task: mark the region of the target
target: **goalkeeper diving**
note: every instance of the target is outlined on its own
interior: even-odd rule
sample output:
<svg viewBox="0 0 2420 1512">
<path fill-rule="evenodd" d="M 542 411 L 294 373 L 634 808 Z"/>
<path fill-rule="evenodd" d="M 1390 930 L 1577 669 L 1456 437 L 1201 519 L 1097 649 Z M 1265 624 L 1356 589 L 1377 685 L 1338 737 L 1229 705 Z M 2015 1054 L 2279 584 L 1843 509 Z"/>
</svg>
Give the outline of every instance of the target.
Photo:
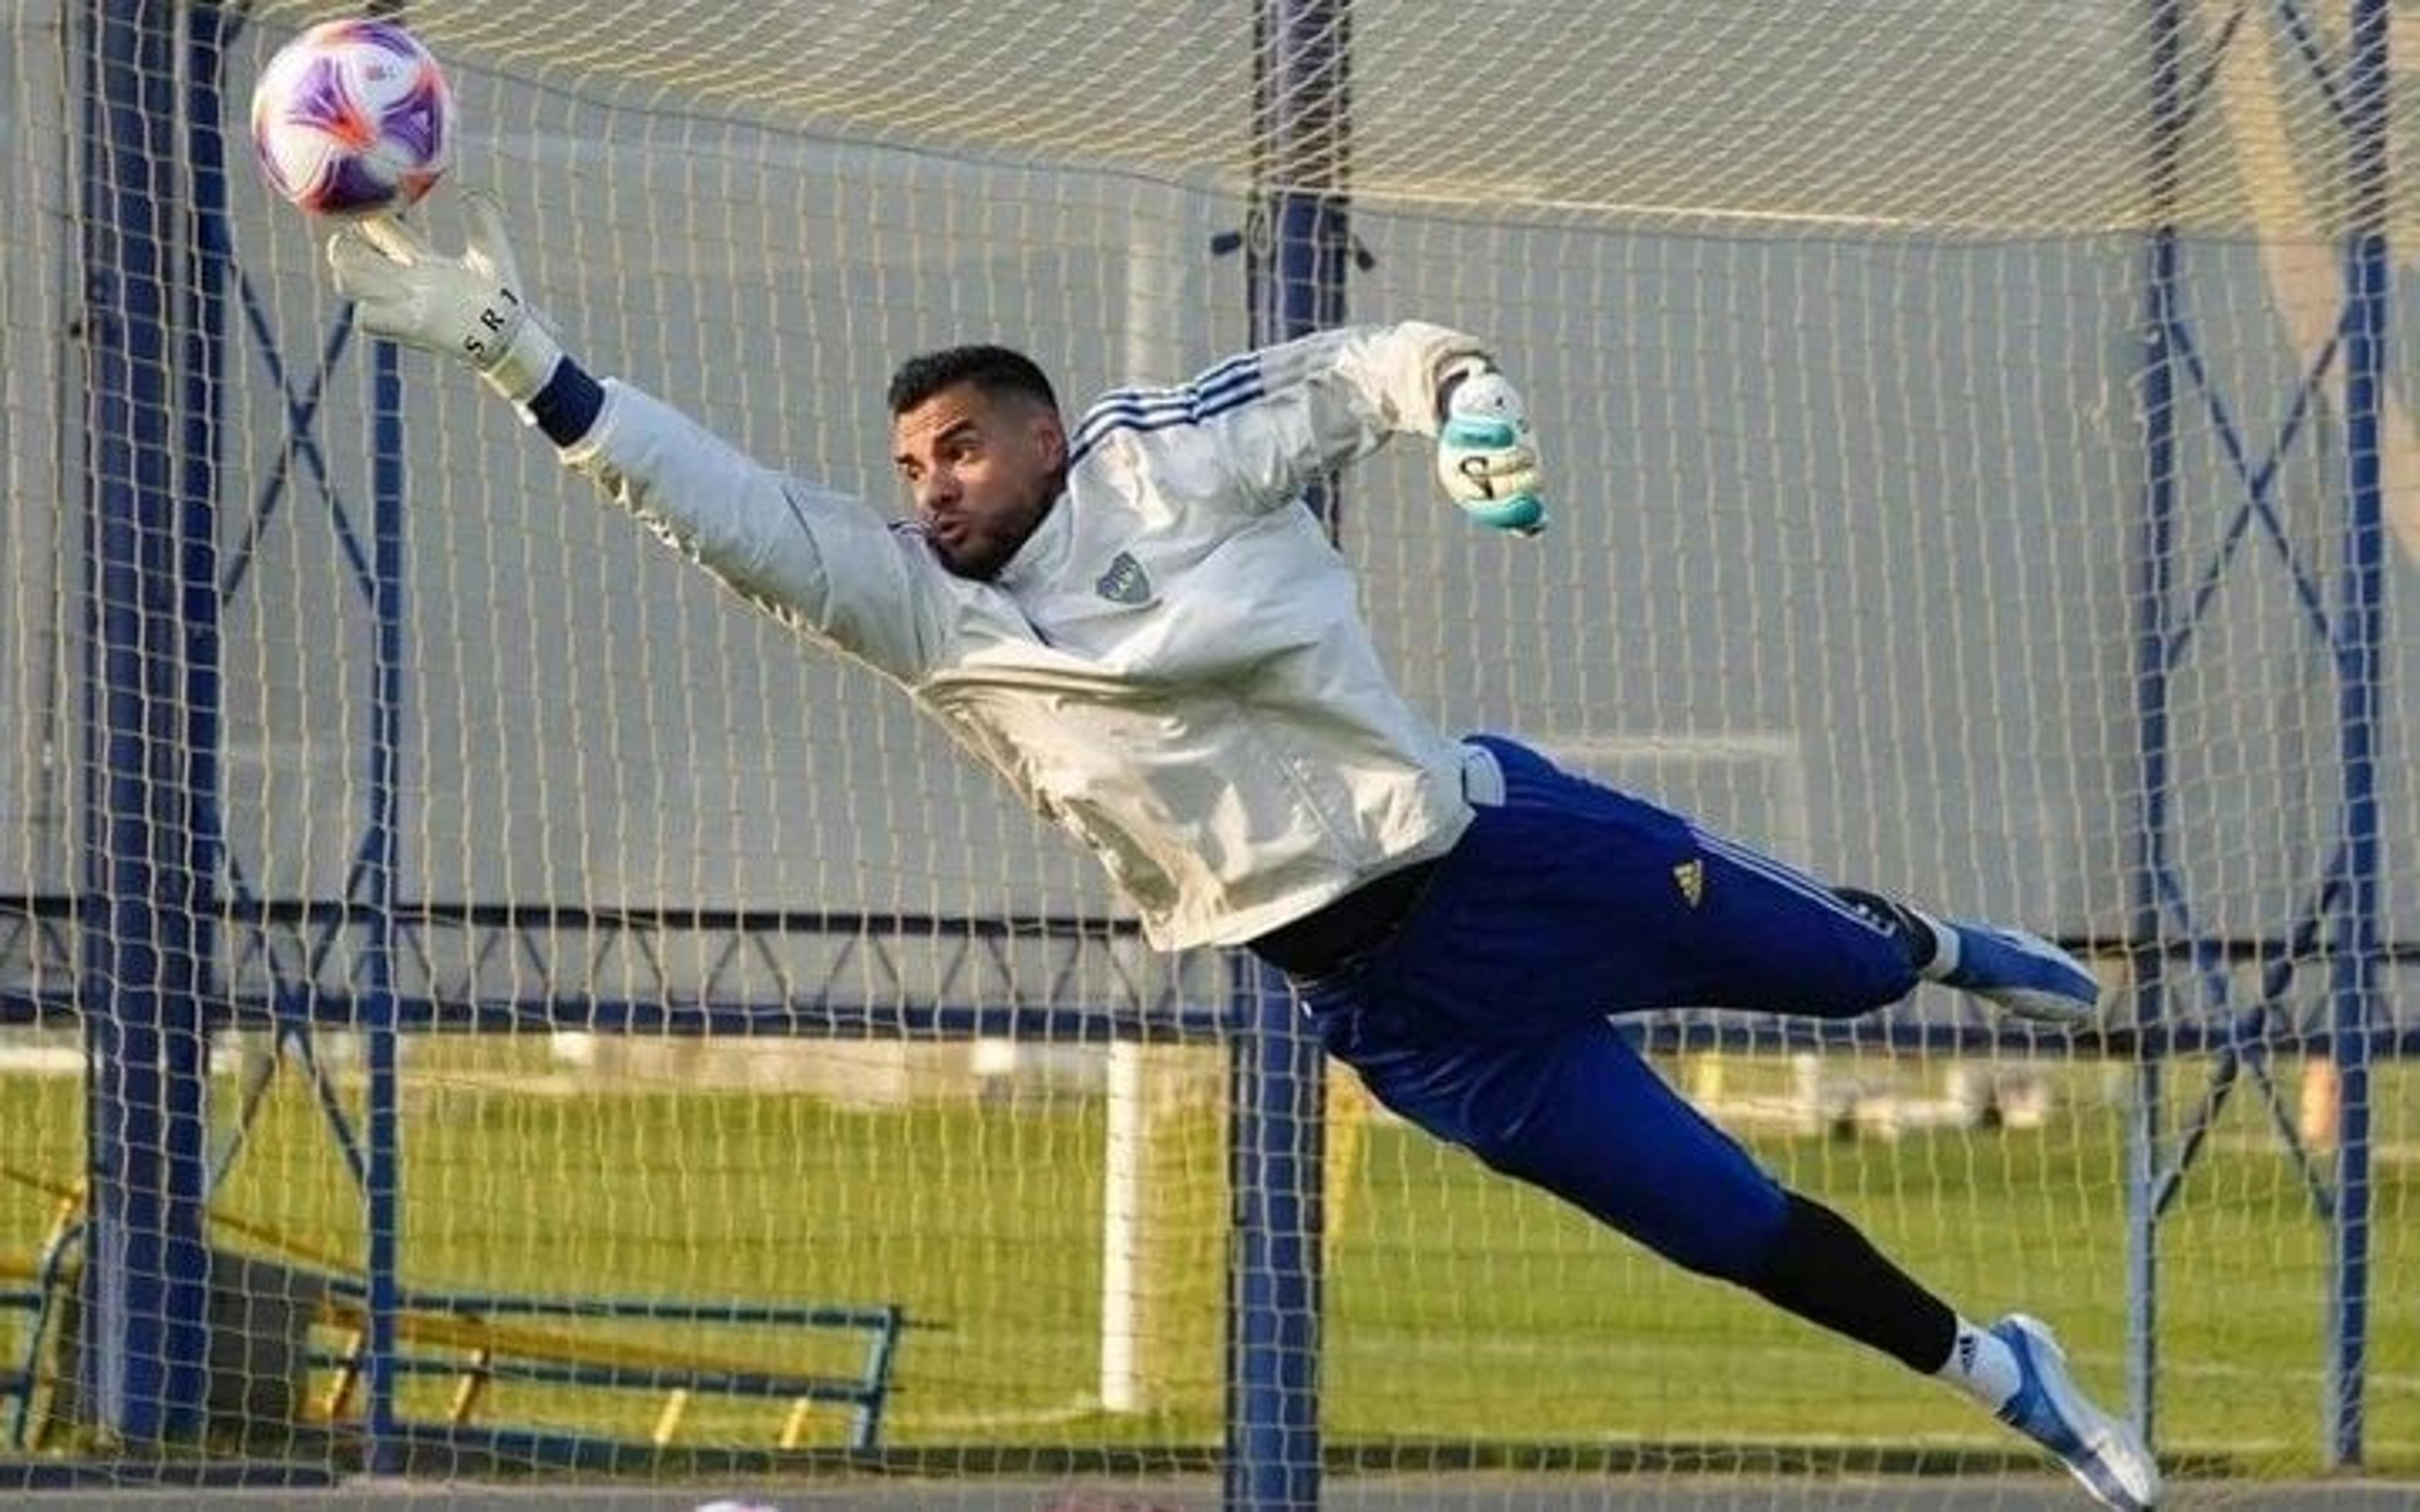
<svg viewBox="0 0 2420 1512">
<path fill-rule="evenodd" d="M 909 517 L 759 464 L 642 388 L 583 369 L 532 307 L 492 201 L 473 199 L 468 249 L 446 255 L 395 221 L 352 224 L 329 241 L 334 277 L 371 332 L 469 364 L 608 497 L 765 614 L 884 675 L 1037 811 L 1098 857 L 1157 948 L 1240 947 L 1285 973 L 1319 1038 L 1389 1109 L 1503 1173 L 1554 1194 L 1682 1267 L 1726 1282 L 1950 1385 L 2051 1454 L 2108 1507 L 2154 1505 L 2161 1476 L 2134 1431 L 2084 1396 L 2050 1328 L 2023 1313 L 1978 1324 L 1900 1269 L 1839 1212 L 1783 1186 L 1656 1075 L 1607 1016 L 1694 1006 L 1845 1020 L 1883 1008 L 1933 980 L 2053 1026 L 2089 1021 L 2099 984 L 2070 954 L 2030 932 L 1947 918 L 1891 896 L 1828 885 L 1663 807 L 1567 772 L 1511 734 L 1443 734 L 1396 692 L 1359 613 L 1355 575 L 1302 498 L 1326 477 L 1400 436 L 1432 446 L 1442 490 L 1481 525 L 1521 535 L 1549 527 L 1539 453 L 1520 391 L 1476 337 L 1419 321 L 1333 330 L 1231 358 L 1180 387 L 1115 389 L 1069 420 L 1043 369 L 1012 348 L 973 344 L 911 357 L 890 381 L 891 443 Z"/>
</svg>

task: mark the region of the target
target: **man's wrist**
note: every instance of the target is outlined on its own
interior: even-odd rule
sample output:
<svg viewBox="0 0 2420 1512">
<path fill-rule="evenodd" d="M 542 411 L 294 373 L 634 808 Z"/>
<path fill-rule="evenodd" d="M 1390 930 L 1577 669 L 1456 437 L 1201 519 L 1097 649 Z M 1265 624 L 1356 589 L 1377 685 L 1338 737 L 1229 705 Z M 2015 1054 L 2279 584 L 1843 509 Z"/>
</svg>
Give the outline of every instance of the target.
<svg viewBox="0 0 2420 1512">
<path fill-rule="evenodd" d="M 1493 370 L 1494 363 L 1482 353 L 1466 353 L 1449 360 L 1438 367 L 1435 390 L 1435 414 L 1440 426 L 1448 416 L 1454 393 L 1469 378 Z"/>
<path fill-rule="evenodd" d="M 481 369 L 481 376 L 490 387 L 516 405 L 526 405 L 548 382 L 566 355 L 553 335 L 534 314 L 524 313 L 500 357 Z"/>
<path fill-rule="evenodd" d="M 584 440 L 601 412 L 605 396 L 602 385 L 568 356 L 559 354 L 549 378 L 522 407 L 530 421 L 558 448 L 567 449 Z"/>
</svg>

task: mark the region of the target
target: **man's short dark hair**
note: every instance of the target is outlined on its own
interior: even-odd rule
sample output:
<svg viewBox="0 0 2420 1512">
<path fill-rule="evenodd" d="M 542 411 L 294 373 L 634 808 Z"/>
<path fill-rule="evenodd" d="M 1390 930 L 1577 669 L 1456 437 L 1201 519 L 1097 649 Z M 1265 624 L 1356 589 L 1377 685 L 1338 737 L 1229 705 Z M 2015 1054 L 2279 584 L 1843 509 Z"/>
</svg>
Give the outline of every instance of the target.
<svg viewBox="0 0 2420 1512">
<path fill-rule="evenodd" d="M 1040 367 L 1022 353 L 1001 346 L 982 344 L 954 347 L 912 357 L 899 366 L 890 381 L 886 402 L 893 418 L 918 407 L 941 391 L 960 383 L 970 383 L 990 399 L 1025 396 L 1055 409 L 1058 403 L 1050 382 Z"/>
</svg>

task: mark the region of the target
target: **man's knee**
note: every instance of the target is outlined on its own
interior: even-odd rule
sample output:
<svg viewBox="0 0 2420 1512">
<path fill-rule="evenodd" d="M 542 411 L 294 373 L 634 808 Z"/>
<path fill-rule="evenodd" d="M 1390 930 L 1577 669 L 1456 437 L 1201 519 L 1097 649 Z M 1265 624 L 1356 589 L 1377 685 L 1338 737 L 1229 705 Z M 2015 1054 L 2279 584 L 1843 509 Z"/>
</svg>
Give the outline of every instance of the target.
<svg viewBox="0 0 2420 1512">
<path fill-rule="evenodd" d="M 1466 1139 L 1466 1147 L 1491 1168 L 1559 1196 L 1673 1263 L 1699 1274 L 1746 1286 L 1766 1271 L 1786 1229 L 1790 1211 L 1788 1193 L 1737 1149 L 1725 1143 L 1648 1170 L 1623 1165 L 1625 1153 L 1617 1142 L 1591 1149 L 1577 1160 L 1569 1149 L 1541 1149 L 1514 1131 L 1489 1131 Z"/>
</svg>

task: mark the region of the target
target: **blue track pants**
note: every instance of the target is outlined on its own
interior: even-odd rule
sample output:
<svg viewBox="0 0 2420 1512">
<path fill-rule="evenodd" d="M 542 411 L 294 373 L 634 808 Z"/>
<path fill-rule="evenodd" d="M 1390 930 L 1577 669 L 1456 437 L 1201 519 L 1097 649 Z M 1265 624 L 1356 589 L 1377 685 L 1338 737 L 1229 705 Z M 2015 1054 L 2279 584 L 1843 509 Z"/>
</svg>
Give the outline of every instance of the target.
<svg viewBox="0 0 2420 1512">
<path fill-rule="evenodd" d="M 1672 1091 L 1607 1020 L 1607 1015 L 1679 1007 L 1737 1008 L 1840 1019 L 1900 999 L 1918 980 L 1903 937 L 1816 881 L 1656 806 L 1561 771 L 1531 749 L 1496 737 L 1477 737 L 1503 771 L 1502 802 L 1480 805 L 1477 817 L 1395 933 L 1382 946 L 1297 987 L 1326 1050 L 1356 1068 L 1379 1101 L 1432 1134 L 1469 1149 L 1493 1167 L 1554 1193 L 1687 1269 L 1747 1285 L 1758 1277 L 1784 1224 L 1786 1194 L 1736 1143 Z"/>
</svg>

